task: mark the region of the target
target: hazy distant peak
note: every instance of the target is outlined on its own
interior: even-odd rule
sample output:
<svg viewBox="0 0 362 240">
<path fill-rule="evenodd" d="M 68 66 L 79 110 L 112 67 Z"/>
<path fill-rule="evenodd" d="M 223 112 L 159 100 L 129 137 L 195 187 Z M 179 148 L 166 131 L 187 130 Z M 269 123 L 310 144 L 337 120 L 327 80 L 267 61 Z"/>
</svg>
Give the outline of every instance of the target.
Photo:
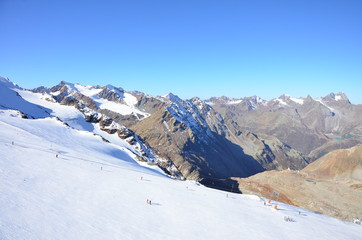
<svg viewBox="0 0 362 240">
<path fill-rule="evenodd" d="M 212 97 L 204 101 L 211 105 L 214 104 L 236 104 L 241 102 L 242 100 L 243 99 L 229 98 L 231 97 L 222 96 L 220 97 Z"/>
<path fill-rule="evenodd" d="M 281 99 L 289 99 L 291 96 L 287 94 L 282 94 L 282 95 L 278 97 Z"/>
<path fill-rule="evenodd" d="M 266 101 L 258 96 L 254 95 L 254 96 L 244 98 L 243 100 L 249 100 L 255 102 L 253 103 L 257 103 L 257 104 L 266 102 Z"/>
<path fill-rule="evenodd" d="M 326 96 L 322 98 L 324 102 L 325 101 L 329 102 L 334 101 L 347 101 L 349 104 L 349 100 L 346 94 L 342 92 L 334 93 L 333 92 L 331 93 Z"/>
<path fill-rule="evenodd" d="M 167 94 L 162 97 L 166 99 L 173 102 L 177 102 L 182 101 L 182 99 L 170 92 L 170 93 Z"/>
<path fill-rule="evenodd" d="M 75 86 L 76 85 L 70 82 L 67 82 L 63 80 L 59 83 L 59 84 L 50 89 L 50 90 L 54 92 L 54 91 L 58 91 L 64 88 L 65 86 L 69 91 L 73 92 L 76 92 L 77 90 Z"/>
<path fill-rule="evenodd" d="M 111 91 L 118 92 L 116 91 L 124 92 L 124 89 L 120 87 L 116 87 L 110 84 L 109 84 L 105 86 L 104 85 L 104 89 L 107 89 Z"/>
<path fill-rule="evenodd" d="M 314 101 L 314 99 L 308 94 L 306 98 L 306 101 Z"/>
<path fill-rule="evenodd" d="M 198 97 L 194 97 L 189 100 L 191 101 L 193 105 L 197 106 L 199 110 L 208 110 L 210 109 L 210 105 L 209 104 Z"/>
<path fill-rule="evenodd" d="M 194 97 L 190 99 L 192 102 L 203 102 L 203 100 L 198 97 Z"/>
</svg>

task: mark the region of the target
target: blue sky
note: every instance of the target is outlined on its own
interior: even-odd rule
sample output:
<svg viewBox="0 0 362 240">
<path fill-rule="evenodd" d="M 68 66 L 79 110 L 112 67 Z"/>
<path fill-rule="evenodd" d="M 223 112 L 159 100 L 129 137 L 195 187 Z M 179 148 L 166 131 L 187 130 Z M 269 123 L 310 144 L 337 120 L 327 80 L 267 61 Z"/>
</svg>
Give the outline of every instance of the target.
<svg viewBox="0 0 362 240">
<path fill-rule="evenodd" d="M 324 96 L 331 92 L 345 92 L 353 103 L 362 104 L 362 0 L 305 0 L 301 1 L 287 0 L 219 0 L 131 0 L 127 1 L 117 0 L 64 0 L 60 1 L 38 0 L 0 0 L 0 76 L 6 76 L 23 87 L 32 88 L 42 85 L 49 87 L 58 84 L 61 80 L 89 85 L 102 85 L 111 84 L 129 90 L 138 90 L 153 95 L 162 95 L 171 91 L 183 98 L 198 96 L 204 99 L 214 96 L 224 95 L 237 98 L 256 95 L 268 100 L 284 93 L 297 97 L 310 95 L 314 97 Z"/>
</svg>

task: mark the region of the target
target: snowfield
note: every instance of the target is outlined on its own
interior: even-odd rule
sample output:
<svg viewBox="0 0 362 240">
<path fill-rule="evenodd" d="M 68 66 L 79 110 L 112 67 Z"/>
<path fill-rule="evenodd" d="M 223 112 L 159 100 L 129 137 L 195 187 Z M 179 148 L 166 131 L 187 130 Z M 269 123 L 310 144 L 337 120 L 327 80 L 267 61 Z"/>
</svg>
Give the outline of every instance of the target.
<svg viewBox="0 0 362 240">
<path fill-rule="evenodd" d="M 143 167 L 134 161 L 131 154 L 112 144 L 105 142 L 99 137 L 87 132 L 70 128 L 54 118 L 30 120 L 21 118 L 17 111 L 7 110 L 0 110 L 0 239 L 160 239 L 361 239 L 362 229 L 360 225 L 345 222 L 284 204 L 277 203 L 279 210 L 275 210 L 270 206 L 264 206 L 264 200 L 254 196 L 228 193 L 204 187 L 192 182 L 174 180 L 153 169 Z M 284 217 L 292 218 L 292 222 L 285 221 Z M 152 206 L 146 203 L 147 199 L 152 200 Z"/>
</svg>

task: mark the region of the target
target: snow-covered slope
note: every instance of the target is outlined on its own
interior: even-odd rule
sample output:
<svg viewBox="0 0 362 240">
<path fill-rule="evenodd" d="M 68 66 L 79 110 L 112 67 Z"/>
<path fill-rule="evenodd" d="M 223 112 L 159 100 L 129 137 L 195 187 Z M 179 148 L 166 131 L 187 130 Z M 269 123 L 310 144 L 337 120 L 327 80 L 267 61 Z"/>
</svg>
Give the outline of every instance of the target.
<svg viewBox="0 0 362 240">
<path fill-rule="evenodd" d="M 264 206 L 263 200 L 255 196 L 233 194 L 207 188 L 192 182 L 174 180 L 154 170 L 140 166 L 132 158 L 130 153 L 117 146 L 103 141 L 100 137 L 68 127 L 55 118 L 35 119 L 23 119 L 16 110 L 0 110 L 0 239 L 37 239 L 212 239 L 360 239 L 362 232 L 362 226 L 341 221 L 284 204 L 278 204 L 279 210 L 275 210 L 270 206 Z M 152 206 L 146 203 L 147 198 L 152 200 Z M 288 217 L 293 221 L 284 221 Z"/>
<path fill-rule="evenodd" d="M 7 79 L 0 77 L 0 108 L 7 108 L 19 110 L 24 112 L 24 113 L 28 114 L 28 117 L 46 117 L 50 116 L 49 113 L 50 110 L 34 104 L 32 104 L 24 100 L 15 90 L 16 90 L 20 91 L 21 89 L 16 85 L 11 82 Z"/>
</svg>

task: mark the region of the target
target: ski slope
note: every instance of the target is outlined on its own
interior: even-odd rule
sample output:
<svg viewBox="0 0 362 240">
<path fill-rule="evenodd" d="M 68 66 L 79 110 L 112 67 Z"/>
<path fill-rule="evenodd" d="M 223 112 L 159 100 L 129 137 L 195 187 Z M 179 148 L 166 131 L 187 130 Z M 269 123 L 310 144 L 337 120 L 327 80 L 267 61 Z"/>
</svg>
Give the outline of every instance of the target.
<svg viewBox="0 0 362 240">
<path fill-rule="evenodd" d="M 22 119 L 17 111 L 0 109 L 0 239 L 37 239 L 173 239 L 339 239 L 361 239 L 362 229 L 360 225 L 345 222 L 284 204 L 278 203 L 279 210 L 275 210 L 271 206 L 264 206 L 264 200 L 254 196 L 228 193 L 204 187 L 193 182 L 173 180 L 156 170 L 141 166 L 133 160 L 132 154 L 117 146 L 103 141 L 100 137 L 87 132 L 68 127 L 55 118 L 33 119 Z M 292 222 L 284 221 L 285 216 L 292 218 Z M 147 198 L 152 200 L 152 206 L 146 203 Z"/>
</svg>

